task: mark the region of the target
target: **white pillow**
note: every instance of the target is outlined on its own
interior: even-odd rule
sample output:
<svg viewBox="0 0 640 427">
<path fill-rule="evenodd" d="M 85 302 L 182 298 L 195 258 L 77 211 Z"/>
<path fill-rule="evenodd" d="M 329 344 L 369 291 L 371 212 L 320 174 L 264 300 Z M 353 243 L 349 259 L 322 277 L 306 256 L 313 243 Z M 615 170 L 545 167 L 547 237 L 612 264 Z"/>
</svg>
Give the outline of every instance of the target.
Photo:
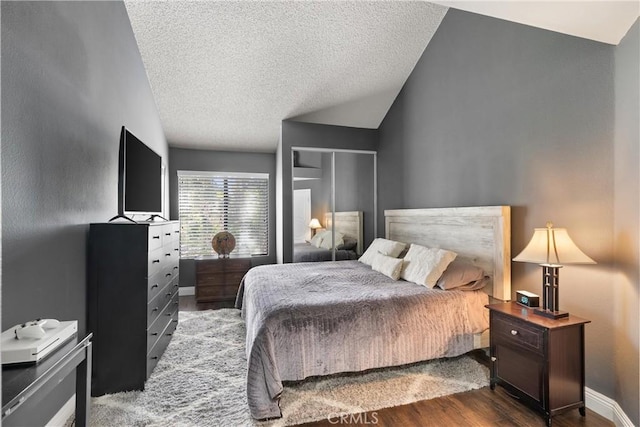
<svg viewBox="0 0 640 427">
<path fill-rule="evenodd" d="M 372 261 L 374 256 L 379 253 L 395 258 L 399 256 L 406 247 L 405 243 L 398 242 L 381 238 L 376 238 L 359 259 L 359 261 L 367 265 L 372 266 Z"/>
<path fill-rule="evenodd" d="M 320 247 L 324 248 L 325 249 L 332 249 L 333 245 L 332 244 L 332 232 L 331 230 L 327 230 L 323 232 L 322 242 Z M 336 243 L 336 247 L 341 245 L 344 244 L 343 237 L 345 236 L 341 233 L 336 231 L 335 233 Z"/>
<path fill-rule="evenodd" d="M 373 256 L 371 268 L 376 271 L 377 271 L 395 280 L 399 279 L 403 264 L 403 258 L 395 258 L 378 253 Z"/>
<path fill-rule="evenodd" d="M 412 244 L 404 258 L 404 263 L 401 274 L 401 278 L 408 281 L 427 286 L 431 288 L 435 286 L 437 281 L 451 262 L 456 258 L 457 254 L 453 252 L 436 248 L 430 248 L 414 244 Z"/>
<path fill-rule="evenodd" d="M 323 237 L 322 232 L 320 233 L 316 233 L 310 242 L 311 245 L 317 248 L 319 248 L 322 243 Z"/>
</svg>

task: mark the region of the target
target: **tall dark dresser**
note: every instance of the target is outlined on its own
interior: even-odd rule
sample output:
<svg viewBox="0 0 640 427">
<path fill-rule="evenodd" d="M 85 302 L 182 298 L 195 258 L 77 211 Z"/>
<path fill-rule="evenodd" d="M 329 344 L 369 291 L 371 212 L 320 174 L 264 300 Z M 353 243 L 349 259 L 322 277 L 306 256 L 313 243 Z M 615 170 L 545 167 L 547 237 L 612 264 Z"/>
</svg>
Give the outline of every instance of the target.
<svg viewBox="0 0 640 427">
<path fill-rule="evenodd" d="M 90 225 L 88 276 L 88 328 L 93 334 L 92 397 L 122 391 L 143 390 L 145 382 L 155 367 L 170 341 L 178 321 L 179 255 L 179 221 L 162 222 L 116 223 L 96 223 Z"/>
</svg>

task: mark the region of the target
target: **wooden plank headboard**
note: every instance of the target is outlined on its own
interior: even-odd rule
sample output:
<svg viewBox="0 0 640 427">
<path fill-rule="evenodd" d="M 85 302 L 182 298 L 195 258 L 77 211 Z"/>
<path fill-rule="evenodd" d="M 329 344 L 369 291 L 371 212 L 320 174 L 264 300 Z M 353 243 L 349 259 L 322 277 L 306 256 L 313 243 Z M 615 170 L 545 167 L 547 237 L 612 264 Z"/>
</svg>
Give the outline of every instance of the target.
<svg viewBox="0 0 640 427">
<path fill-rule="evenodd" d="M 335 230 L 347 236 L 357 240 L 357 246 L 356 251 L 359 256 L 363 253 L 364 236 L 363 233 L 363 211 L 347 211 L 345 212 L 335 212 Z M 325 214 L 324 223 L 327 229 L 331 229 L 332 214 L 329 212 Z"/>
<path fill-rule="evenodd" d="M 511 300 L 510 206 L 490 206 L 488 207 L 467 207 L 419 209 L 385 210 L 385 222 L 386 238 L 406 243 L 414 243 L 430 247 L 436 247 L 453 251 L 458 253 L 458 259 L 463 259 L 483 268 L 493 280 L 493 286 L 488 286 L 484 289 L 490 295 L 501 300 Z"/>
</svg>

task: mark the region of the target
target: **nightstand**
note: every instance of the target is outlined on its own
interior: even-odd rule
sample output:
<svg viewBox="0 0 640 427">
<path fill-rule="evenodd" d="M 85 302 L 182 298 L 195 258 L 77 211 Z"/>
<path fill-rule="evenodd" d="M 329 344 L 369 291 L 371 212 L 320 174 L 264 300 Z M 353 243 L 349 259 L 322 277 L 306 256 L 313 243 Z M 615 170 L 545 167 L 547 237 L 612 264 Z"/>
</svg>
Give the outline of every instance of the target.
<svg viewBox="0 0 640 427">
<path fill-rule="evenodd" d="M 579 409 L 581 416 L 585 415 L 584 325 L 591 321 L 571 315 L 565 318 L 555 320 L 536 315 L 532 309 L 513 302 L 486 305 L 490 312 L 490 338 L 491 372 L 490 386 L 493 391 L 496 383 L 531 408 L 541 413 L 545 419 L 547 426 L 551 426 L 553 415 L 572 409 Z"/>
<path fill-rule="evenodd" d="M 195 292 L 196 302 L 220 302 L 225 301 L 234 303 L 241 280 L 251 267 L 251 258 L 220 258 L 212 256 L 209 257 L 200 257 L 195 259 L 196 273 L 196 281 Z"/>
</svg>

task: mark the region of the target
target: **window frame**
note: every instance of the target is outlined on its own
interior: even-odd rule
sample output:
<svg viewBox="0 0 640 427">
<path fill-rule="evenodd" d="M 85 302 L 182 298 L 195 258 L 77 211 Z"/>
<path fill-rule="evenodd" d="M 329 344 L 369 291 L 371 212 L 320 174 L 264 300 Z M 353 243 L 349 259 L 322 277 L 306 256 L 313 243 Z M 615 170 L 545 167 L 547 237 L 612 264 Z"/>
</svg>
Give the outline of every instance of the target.
<svg viewBox="0 0 640 427">
<path fill-rule="evenodd" d="M 261 257 L 265 257 L 270 255 L 270 203 L 271 205 L 270 182 L 271 178 L 269 173 L 257 172 L 241 172 L 209 171 L 177 170 L 178 213 L 180 218 L 181 207 L 180 204 L 181 178 L 187 176 L 195 176 L 203 178 L 212 177 L 210 178 L 225 179 L 233 178 L 246 179 L 254 179 L 266 181 L 266 194 L 265 215 L 266 220 L 265 239 L 265 253 L 251 254 L 242 254 L 237 256 L 242 258 Z M 180 259 L 196 259 L 203 256 L 216 256 L 212 248 L 207 254 L 195 254 L 183 255 L 182 246 L 182 241 L 180 247 Z M 181 217 L 181 238 L 189 233 L 184 231 L 182 219 Z M 227 229 L 229 222 L 229 218 L 224 218 L 225 229 Z M 226 190 L 224 197 L 228 197 Z"/>
</svg>

